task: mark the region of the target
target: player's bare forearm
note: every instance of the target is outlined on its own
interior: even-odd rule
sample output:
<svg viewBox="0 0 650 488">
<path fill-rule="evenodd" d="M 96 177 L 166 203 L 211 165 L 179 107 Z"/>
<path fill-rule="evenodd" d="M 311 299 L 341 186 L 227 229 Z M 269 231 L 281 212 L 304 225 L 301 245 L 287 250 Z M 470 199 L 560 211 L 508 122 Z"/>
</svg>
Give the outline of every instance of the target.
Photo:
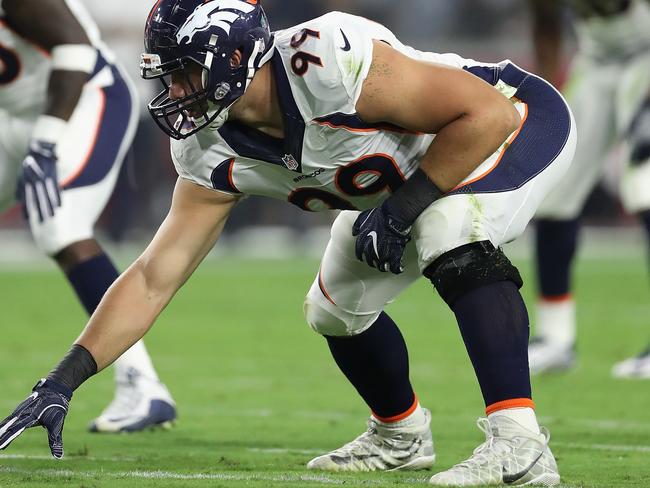
<svg viewBox="0 0 650 488">
<path fill-rule="evenodd" d="M 82 345 L 93 355 L 99 371 L 109 365 L 148 331 L 157 317 L 178 290 L 187 280 L 218 239 L 236 198 L 216 193 L 179 178 L 170 211 L 153 240 L 145 251 L 109 289 L 76 343 Z"/>
<path fill-rule="evenodd" d="M 51 72 L 48 85 L 48 91 L 46 105 L 45 109 L 43 113 L 64 120 L 69 120 L 81 96 L 82 91 L 85 84 L 88 80 L 88 74 L 83 72 L 55 70 Z"/>
<path fill-rule="evenodd" d="M 455 187 L 473 171 L 480 163 L 486 159 L 500 147 L 506 139 L 518 126 L 520 122 L 520 116 L 508 101 L 515 114 L 505 109 L 486 110 L 464 115 L 439 130 L 433 142 L 421 160 L 420 167 L 442 192 L 446 192 Z"/>
<path fill-rule="evenodd" d="M 82 345 L 91 353 L 97 364 L 98 372 L 108 366 L 132 345 L 145 335 L 157 317 L 172 297 L 172 292 L 163 293 L 149 288 L 147 284 L 147 280 L 142 262 L 138 260 L 131 265 L 109 289 L 76 343 Z"/>
<path fill-rule="evenodd" d="M 363 211 L 357 218 L 352 229 L 355 240 L 355 253 L 358 259 L 377 269 L 398 274 L 404 271 L 403 255 L 407 244 L 411 238 L 411 228 L 424 210 L 467 177 L 487 158 L 499 148 L 520 123 L 520 117 L 512 103 L 495 88 L 473 74 L 454 66 L 426 62 L 408 57 L 383 42 L 374 41 L 372 63 L 356 106 L 359 117 L 368 122 L 389 122 L 410 131 L 437 135 L 420 161 L 420 168 L 413 172 L 407 181 L 382 202 L 379 207 Z"/>
<path fill-rule="evenodd" d="M 510 133 L 518 127 L 521 118 L 512 103 L 492 86 L 474 75 L 458 68 L 415 60 L 400 53 L 384 43 L 375 41 L 372 64 L 357 105 L 359 115 L 369 122 L 390 122 L 409 130 L 437 135 L 421 163 L 421 167 L 441 191 L 448 191 L 469 175 L 481 162 L 498 149 Z"/>
</svg>

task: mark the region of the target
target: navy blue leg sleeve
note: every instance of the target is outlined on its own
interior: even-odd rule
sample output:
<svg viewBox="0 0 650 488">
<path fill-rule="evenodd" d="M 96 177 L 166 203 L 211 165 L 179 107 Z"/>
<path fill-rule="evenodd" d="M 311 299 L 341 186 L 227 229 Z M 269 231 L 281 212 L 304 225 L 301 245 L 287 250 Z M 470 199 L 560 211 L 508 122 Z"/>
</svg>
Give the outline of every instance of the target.
<svg viewBox="0 0 650 488">
<path fill-rule="evenodd" d="M 638 216 L 641 222 L 645 229 L 649 244 L 650 244 L 650 210 L 646 210 L 638 214 Z"/>
<path fill-rule="evenodd" d="M 648 246 L 648 251 L 647 255 L 648 257 L 649 271 L 650 269 L 650 210 L 646 210 L 638 214 L 640 220 L 645 229 L 646 233 L 646 238 Z"/>
<path fill-rule="evenodd" d="M 539 219 L 536 225 L 536 249 L 538 288 L 539 293 L 545 297 L 557 297 L 570 293 L 572 264 L 578 242 L 579 224 L 578 219 L 561 221 L 555 220 Z"/>
<path fill-rule="evenodd" d="M 458 298 L 452 305 L 463 339 L 481 388 L 486 406 L 502 401 L 516 399 L 531 398 L 531 390 L 527 351 L 529 335 L 529 324 L 527 310 L 517 287 L 512 281 L 500 281 L 473 290 Z"/>
<path fill-rule="evenodd" d="M 107 290 L 120 274 L 106 254 L 100 254 L 75 266 L 75 267 L 68 271 L 67 276 L 79 299 L 90 316 L 93 313 Z"/>
<path fill-rule="evenodd" d="M 394 417 L 404 413 L 414 405 L 415 397 L 409 378 L 409 368 L 407 347 L 399 328 L 387 314 L 382 312 L 373 325 L 361 334 L 349 337 L 340 337 L 326 336 L 330 350 L 338 366 L 359 393 L 375 415 L 384 418 Z"/>
</svg>

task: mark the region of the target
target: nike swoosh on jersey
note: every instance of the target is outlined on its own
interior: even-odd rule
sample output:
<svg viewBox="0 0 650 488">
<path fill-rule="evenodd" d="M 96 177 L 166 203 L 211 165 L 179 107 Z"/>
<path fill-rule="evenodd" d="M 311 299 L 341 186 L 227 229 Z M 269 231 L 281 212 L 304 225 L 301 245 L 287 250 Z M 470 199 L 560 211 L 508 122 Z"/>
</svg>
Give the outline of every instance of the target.
<svg viewBox="0 0 650 488">
<path fill-rule="evenodd" d="M 375 254 L 379 258 L 378 251 L 377 235 L 376 231 L 372 231 L 368 233 L 367 236 L 371 237 Z"/>
<path fill-rule="evenodd" d="M 537 463 L 544 453 L 543 450 L 525 469 L 516 473 L 511 474 L 507 472 L 505 467 L 502 467 L 502 472 L 503 482 L 507 484 L 512 484 L 524 477 L 534 466 Z"/>
<path fill-rule="evenodd" d="M 350 42 L 345 34 L 342 29 L 340 29 L 344 42 L 344 46 L 343 46 L 340 48 L 344 51 L 349 51 L 351 48 Z"/>
</svg>

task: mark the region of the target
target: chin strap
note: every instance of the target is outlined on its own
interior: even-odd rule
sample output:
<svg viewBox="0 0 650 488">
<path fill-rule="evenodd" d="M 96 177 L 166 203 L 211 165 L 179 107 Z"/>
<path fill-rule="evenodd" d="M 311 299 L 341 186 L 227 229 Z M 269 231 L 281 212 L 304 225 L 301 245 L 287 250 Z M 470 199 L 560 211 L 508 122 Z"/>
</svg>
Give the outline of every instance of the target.
<svg viewBox="0 0 650 488">
<path fill-rule="evenodd" d="M 245 90 L 247 90 L 257 70 L 261 65 L 261 63 L 257 63 L 256 60 L 258 56 L 263 50 L 265 48 L 263 40 L 259 39 L 255 43 L 252 54 L 249 58 L 247 68 L 247 73 Z"/>
</svg>

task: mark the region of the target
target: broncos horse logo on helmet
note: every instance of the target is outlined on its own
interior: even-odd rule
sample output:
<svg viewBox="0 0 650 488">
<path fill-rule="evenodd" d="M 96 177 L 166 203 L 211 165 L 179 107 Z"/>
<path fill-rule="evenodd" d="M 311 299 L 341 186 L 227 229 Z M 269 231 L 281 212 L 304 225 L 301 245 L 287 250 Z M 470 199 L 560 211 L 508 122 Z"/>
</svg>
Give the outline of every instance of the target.
<svg viewBox="0 0 650 488">
<path fill-rule="evenodd" d="M 149 112 L 162 130 L 172 137 L 178 139 L 186 138 L 209 125 L 219 128 L 227 118 L 228 108 L 245 93 L 255 72 L 271 57 L 273 40 L 265 13 L 257 0 L 158 0 L 148 17 L 145 29 L 145 50 L 141 62 L 141 74 L 144 79 L 161 79 L 164 88 L 148 105 Z M 193 87 L 194 91 L 180 99 L 172 100 L 169 95 L 171 73 L 182 72 L 194 65 L 202 70 L 201 87 Z M 205 107 L 202 117 L 191 117 L 187 108 L 197 106 Z M 232 63 L 231 58 L 238 49 L 241 56 L 240 63 Z"/>
<path fill-rule="evenodd" d="M 226 35 L 230 34 L 231 24 L 237 20 L 239 16 L 238 12 L 246 13 L 250 13 L 255 7 L 249 3 L 245 3 L 240 0 L 230 0 L 232 1 L 210 2 L 200 6 L 189 16 L 184 24 L 180 27 L 176 36 L 178 44 L 182 44 L 186 42 L 191 42 L 196 33 L 205 31 L 212 26 L 220 28 L 225 31 Z M 225 10 L 227 8 L 232 10 Z"/>
</svg>

